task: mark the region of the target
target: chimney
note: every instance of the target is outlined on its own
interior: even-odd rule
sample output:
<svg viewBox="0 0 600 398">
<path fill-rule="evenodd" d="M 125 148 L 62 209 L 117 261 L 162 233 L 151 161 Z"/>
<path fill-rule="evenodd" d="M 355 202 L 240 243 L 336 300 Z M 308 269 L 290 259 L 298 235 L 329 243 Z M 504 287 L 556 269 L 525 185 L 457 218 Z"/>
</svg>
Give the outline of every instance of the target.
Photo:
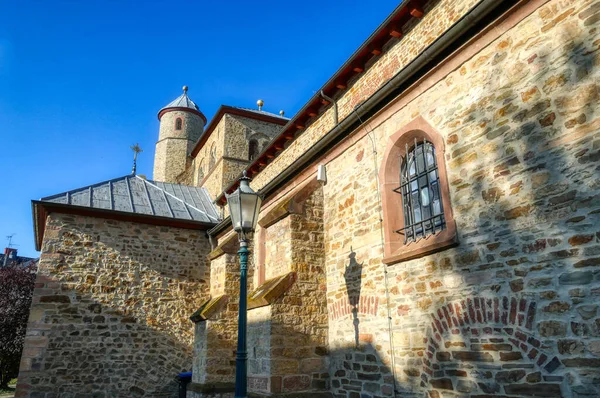
<svg viewBox="0 0 600 398">
<path fill-rule="evenodd" d="M 11 262 L 16 260 L 17 254 L 17 250 L 18 249 L 6 247 L 4 251 L 4 257 L 3 266 L 6 266 L 10 260 Z"/>
</svg>

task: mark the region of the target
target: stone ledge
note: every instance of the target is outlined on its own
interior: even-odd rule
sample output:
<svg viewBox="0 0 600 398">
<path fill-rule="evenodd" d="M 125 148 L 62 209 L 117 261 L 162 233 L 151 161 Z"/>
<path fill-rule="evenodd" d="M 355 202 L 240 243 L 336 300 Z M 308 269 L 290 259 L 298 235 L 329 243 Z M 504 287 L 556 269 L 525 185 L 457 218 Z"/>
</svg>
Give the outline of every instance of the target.
<svg viewBox="0 0 600 398">
<path fill-rule="evenodd" d="M 302 214 L 305 200 L 321 185 L 314 175 L 309 181 L 305 182 L 298 188 L 279 201 L 275 206 L 271 208 L 259 219 L 258 224 L 263 228 L 267 228 L 290 214 Z"/>
<path fill-rule="evenodd" d="M 261 307 L 266 306 L 271 304 L 285 293 L 292 286 L 296 279 L 296 272 L 291 272 L 266 281 L 256 289 L 249 294 L 248 299 L 248 310 Z"/>
<path fill-rule="evenodd" d="M 303 392 L 281 393 L 276 393 L 268 394 L 260 393 L 248 392 L 248 398 L 262 398 L 266 397 L 275 398 L 333 398 L 333 394 L 330 392 Z"/>
<path fill-rule="evenodd" d="M 187 390 L 190 391 L 200 393 L 220 393 L 235 392 L 235 383 L 210 383 L 204 384 L 191 382 L 187 386 Z"/>
<path fill-rule="evenodd" d="M 239 242 L 239 237 L 237 233 L 232 231 L 228 235 L 222 238 L 220 243 L 206 256 L 211 261 L 219 257 L 224 254 L 229 254 L 236 255 L 240 247 Z M 248 236 L 249 241 L 252 241 L 254 238 L 254 234 L 250 233 Z"/>
<path fill-rule="evenodd" d="M 200 306 L 201 307 L 190 316 L 190 320 L 195 323 L 206 320 L 210 318 L 214 315 L 227 303 L 228 299 L 228 295 L 221 295 L 210 299 Z"/>
<path fill-rule="evenodd" d="M 235 234 L 231 234 L 218 244 L 218 246 L 208 254 L 207 258 L 211 261 L 217 258 L 226 253 L 231 254 L 235 254 L 239 248 L 239 243 L 237 239 L 237 234 L 233 233 Z"/>
</svg>

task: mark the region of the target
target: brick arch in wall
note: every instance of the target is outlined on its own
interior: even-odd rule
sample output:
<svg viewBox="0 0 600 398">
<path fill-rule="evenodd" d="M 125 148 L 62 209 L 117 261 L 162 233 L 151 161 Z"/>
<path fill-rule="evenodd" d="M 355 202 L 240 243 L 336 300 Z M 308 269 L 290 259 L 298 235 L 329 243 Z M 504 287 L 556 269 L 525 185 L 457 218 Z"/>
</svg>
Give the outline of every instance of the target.
<svg viewBox="0 0 600 398">
<path fill-rule="evenodd" d="M 535 336 L 534 323 L 536 312 L 536 302 L 525 297 L 480 297 L 476 296 L 447 303 L 431 313 L 431 323 L 428 329 L 421 376 L 421 387 L 427 389 L 431 398 L 441 397 L 440 391 L 449 390 L 481 396 L 482 394 L 501 395 L 530 395 L 534 392 L 543 391 L 548 397 L 561 396 L 561 377 L 550 376 L 561 364 L 560 360 L 543 349 L 542 344 Z"/>
</svg>

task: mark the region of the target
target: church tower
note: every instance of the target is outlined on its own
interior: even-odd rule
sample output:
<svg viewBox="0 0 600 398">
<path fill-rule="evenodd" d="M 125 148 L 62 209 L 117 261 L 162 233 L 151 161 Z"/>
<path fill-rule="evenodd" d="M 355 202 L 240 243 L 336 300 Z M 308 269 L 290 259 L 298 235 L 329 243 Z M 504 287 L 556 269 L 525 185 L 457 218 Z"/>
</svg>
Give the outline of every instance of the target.
<svg viewBox="0 0 600 398">
<path fill-rule="evenodd" d="M 159 138 L 156 144 L 153 175 L 153 180 L 174 183 L 178 175 L 185 171 L 189 156 L 195 144 L 203 132 L 207 120 L 198 107 L 187 95 L 188 87 L 184 86 L 182 95 L 161 109 L 157 115 L 160 122 Z"/>
</svg>

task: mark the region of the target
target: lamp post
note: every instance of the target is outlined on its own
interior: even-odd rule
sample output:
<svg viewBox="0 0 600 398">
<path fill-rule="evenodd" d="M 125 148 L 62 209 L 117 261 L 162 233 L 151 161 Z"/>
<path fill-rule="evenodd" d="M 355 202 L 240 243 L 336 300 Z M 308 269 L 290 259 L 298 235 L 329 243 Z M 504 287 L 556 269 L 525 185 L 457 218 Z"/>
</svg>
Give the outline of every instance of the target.
<svg viewBox="0 0 600 398">
<path fill-rule="evenodd" d="M 240 289 L 238 323 L 238 342 L 236 356 L 235 398 L 247 398 L 247 392 L 247 278 L 247 264 L 249 253 L 247 236 L 246 234 L 254 231 L 257 223 L 260 207 L 262 200 L 261 196 L 252 190 L 249 184 L 251 180 L 244 171 L 243 175 L 240 179 L 240 183 L 238 189 L 230 195 L 226 195 L 233 228 L 239 235 L 240 247 L 238 252 L 240 259 Z"/>
</svg>

